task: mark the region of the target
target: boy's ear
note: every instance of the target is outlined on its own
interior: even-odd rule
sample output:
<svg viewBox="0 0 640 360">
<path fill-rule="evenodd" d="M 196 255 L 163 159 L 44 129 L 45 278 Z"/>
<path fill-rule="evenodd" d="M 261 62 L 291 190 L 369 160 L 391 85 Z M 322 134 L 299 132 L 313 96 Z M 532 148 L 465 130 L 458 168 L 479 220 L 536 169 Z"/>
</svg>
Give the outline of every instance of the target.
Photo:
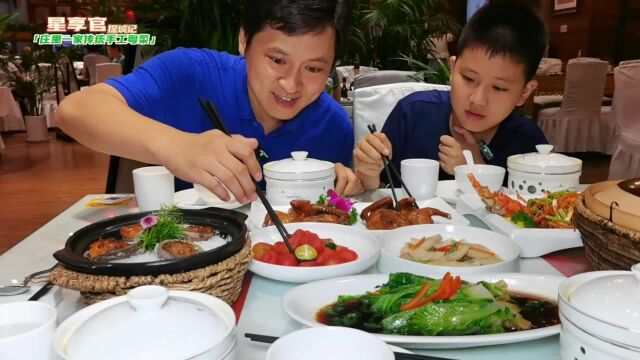
<svg viewBox="0 0 640 360">
<path fill-rule="evenodd" d="M 238 42 L 238 50 L 240 55 L 244 56 L 245 54 L 247 38 L 246 39 L 246 34 L 243 28 L 241 27 L 239 31 Z"/>
<path fill-rule="evenodd" d="M 537 87 L 538 83 L 537 84 L 537 80 L 530 80 L 525 86 L 523 89 L 522 95 L 517 104 L 517 106 L 520 106 L 524 104 L 524 103 L 527 99 Z"/>
<path fill-rule="evenodd" d="M 450 56 L 448 60 L 449 70 L 450 79 L 449 77 L 449 83 L 451 83 L 453 74 L 453 70 L 455 63 L 457 59 L 457 56 Z"/>
</svg>

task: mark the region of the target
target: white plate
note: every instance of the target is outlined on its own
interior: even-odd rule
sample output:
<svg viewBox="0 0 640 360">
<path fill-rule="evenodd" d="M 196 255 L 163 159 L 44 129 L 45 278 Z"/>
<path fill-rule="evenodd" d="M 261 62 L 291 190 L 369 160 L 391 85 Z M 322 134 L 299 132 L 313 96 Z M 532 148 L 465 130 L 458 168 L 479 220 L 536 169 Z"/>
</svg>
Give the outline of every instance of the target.
<svg viewBox="0 0 640 360">
<path fill-rule="evenodd" d="M 419 207 L 432 207 L 448 213 L 451 215 L 451 219 L 447 219 L 439 216 L 434 216 L 433 219 L 434 223 L 439 224 L 469 225 L 469 220 L 456 211 L 454 208 L 442 199 L 438 198 L 434 198 L 429 200 L 419 201 L 417 203 Z M 251 229 L 258 229 L 262 227 L 262 224 L 266 215 L 266 210 L 260 202 L 253 202 L 251 205 L 251 210 L 247 221 Z M 358 202 L 353 205 L 357 210 L 359 215 L 363 209 L 372 204 L 372 202 Z M 362 220 L 358 216 L 358 221 L 350 227 L 362 230 L 368 230 Z M 274 210 L 278 210 L 287 213 L 291 207 L 287 206 L 273 206 Z M 373 230 L 376 232 L 388 231 L 386 230 Z"/>
<path fill-rule="evenodd" d="M 455 180 L 443 180 L 438 182 L 436 190 L 436 196 L 442 199 L 451 204 L 456 204 L 460 195 L 462 195 L 462 191 L 458 189 L 458 187 Z"/>
<path fill-rule="evenodd" d="M 210 202 L 206 202 L 198 197 L 195 189 L 192 188 L 184 190 L 175 193 L 173 199 L 174 203 L 178 208 L 185 209 L 201 209 L 209 207 L 216 207 L 226 209 L 234 209 L 243 206 L 243 205 L 236 201 L 225 202 L 219 199 L 216 201 Z"/>
<path fill-rule="evenodd" d="M 457 206 L 457 210 L 464 214 L 472 214 L 477 216 L 482 220 L 493 230 L 504 234 L 516 242 L 521 247 L 521 254 L 522 258 L 538 257 L 555 251 L 583 246 L 579 230 L 565 229 L 523 229 L 512 223 L 501 216 L 490 212 L 477 194 L 464 194 L 459 199 Z"/>
<path fill-rule="evenodd" d="M 439 278 L 449 271 L 461 275 L 480 273 L 515 272 L 520 272 L 520 249 L 517 244 L 503 235 L 495 232 L 474 227 L 453 225 L 418 225 L 399 228 L 378 235 L 381 245 L 381 256 L 377 266 L 381 273 L 402 272 L 408 272 L 416 274 Z M 432 265 L 404 259 L 399 256 L 403 246 L 412 239 L 435 235 L 440 234 L 444 239 L 461 240 L 486 246 L 500 257 L 503 261 L 493 264 L 481 266 L 456 267 Z"/>
<path fill-rule="evenodd" d="M 314 232 L 322 238 L 332 238 L 337 245 L 346 246 L 358 254 L 358 258 L 354 261 L 336 265 L 309 267 L 298 267 L 275 265 L 255 260 L 251 260 L 249 264 L 249 270 L 259 275 L 276 280 L 289 282 L 302 283 L 323 279 L 355 274 L 365 270 L 372 266 L 377 261 L 380 251 L 380 244 L 373 233 L 337 224 L 317 223 L 293 223 L 284 225 L 291 234 L 297 229 L 302 229 Z M 259 242 L 264 242 L 272 244 L 283 240 L 274 225 L 263 229 L 250 232 L 252 246 Z"/>
<path fill-rule="evenodd" d="M 388 282 L 388 274 L 369 274 L 324 280 L 298 286 L 288 292 L 283 299 L 283 306 L 288 315 L 298 322 L 308 326 L 327 326 L 316 321 L 316 313 L 323 307 L 336 301 L 338 295 L 358 295 L 372 290 L 377 286 Z M 558 334 L 560 330 L 560 324 L 551 327 L 508 333 L 484 335 L 452 336 L 411 336 L 378 334 L 378 336 L 388 343 L 408 348 L 438 349 L 471 347 L 512 343 L 537 339 Z M 503 274 L 481 274 L 464 276 L 463 280 L 476 282 L 481 280 L 493 282 L 505 280 L 511 290 L 556 301 L 559 285 L 565 278 L 557 276 L 509 273 Z"/>
</svg>

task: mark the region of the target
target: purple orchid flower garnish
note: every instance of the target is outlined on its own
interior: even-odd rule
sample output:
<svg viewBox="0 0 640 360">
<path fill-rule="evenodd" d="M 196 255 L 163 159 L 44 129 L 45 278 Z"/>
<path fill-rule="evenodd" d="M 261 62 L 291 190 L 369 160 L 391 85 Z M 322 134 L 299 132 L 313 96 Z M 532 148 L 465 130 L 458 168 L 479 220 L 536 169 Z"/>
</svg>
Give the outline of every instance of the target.
<svg viewBox="0 0 640 360">
<path fill-rule="evenodd" d="M 144 230 L 151 227 L 157 224 L 158 220 L 158 217 L 154 215 L 148 215 L 146 216 L 140 220 L 140 224 Z"/>
<path fill-rule="evenodd" d="M 348 212 L 351 210 L 352 206 L 355 202 L 348 199 L 344 198 L 339 195 L 332 189 L 331 189 L 327 191 L 327 195 L 329 196 L 328 204 L 333 206 L 338 209 Z"/>
</svg>

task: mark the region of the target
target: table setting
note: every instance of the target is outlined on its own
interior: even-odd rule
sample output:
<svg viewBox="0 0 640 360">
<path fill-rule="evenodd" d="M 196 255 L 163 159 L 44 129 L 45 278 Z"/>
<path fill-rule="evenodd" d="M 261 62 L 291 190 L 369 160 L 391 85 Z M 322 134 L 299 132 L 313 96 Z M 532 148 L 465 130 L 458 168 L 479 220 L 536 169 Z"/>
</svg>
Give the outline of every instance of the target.
<svg viewBox="0 0 640 360">
<path fill-rule="evenodd" d="M 636 257 L 632 254 L 614 270 L 601 261 L 591 268 L 581 251 L 584 228 L 537 228 L 537 200 L 550 196 L 550 191 L 524 194 L 502 186 L 505 175 L 515 182 L 511 169 L 502 169 L 498 176 L 486 165 L 464 164 L 453 181 L 439 181 L 427 161 L 410 161 L 402 170 L 402 186 L 374 190 L 350 198 L 338 196 L 307 173 L 321 172 L 331 179 L 331 168 L 322 168 L 305 154 L 293 154 L 288 164 L 264 165 L 272 179 L 258 201 L 241 206 L 234 198 L 225 202 L 201 186 L 175 193 L 172 174 L 160 166 L 134 170 L 135 194 L 89 194 L 0 257 L 0 282 L 18 289 L 28 275 L 48 268 L 48 272 L 22 294 L 0 296 L 0 307 L 29 303 L 28 298 L 39 292 L 38 304 L 53 310 L 56 320 L 27 320 L 33 325 L 7 324 L 1 339 L 15 339 L 15 331 L 44 341 L 46 354 L 27 357 L 49 359 L 113 358 L 155 353 L 159 358 L 238 359 L 289 359 L 315 339 L 350 338 L 380 346 L 379 359 L 633 359 L 640 353 L 634 337 L 636 315 L 627 321 L 619 312 L 633 311 L 640 290 Z M 589 188 L 604 191 L 599 183 L 588 187 L 567 183 L 552 192 L 577 194 L 572 200 L 584 207 L 586 198 L 606 204 L 607 198 L 590 192 Z M 177 339 L 161 329 L 192 325 L 216 336 L 205 338 L 189 330 L 187 346 L 170 346 Z M 635 213 L 621 202 L 609 211 L 609 226 L 621 227 Z M 605 311 L 587 300 L 615 288 L 610 301 L 619 305 L 616 311 Z M 92 342 L 90 334 L 98 332 L 113 341 L 128 343 L 119 349 Z M 464 307 L 474 310 L 451 319 L 430 317 L 430 310 L 446 313 Z M 554 318 L 531 318 L 530 308 L 541 304 Z M 125 340 L 139 331 L 154 334 L 138 345 Z M 540 217 L 547 226 L 566 220 L 552 212 Z M 195 311 L 207 313 L 210 321 L 182 319 Z M 552 236 L 555 246 L 539 250 L 534 244 Z M 349 354 L 349 342 L 336 341 L 333 350 Z M 492 214 L 514 228 L 506 229 L 491 222 Z M 639 182 L 627 182 L 630 197 Z M 155 313 L 153 326 L 142 315 Z M 502 213 L 511 206 L 524 213 Z M 523 224 L 524 215 L 531 217 L 532 224 Z M 419 177 L 426 186 L 409 181 Z M 559 200 L 549 199 L 554 211 Z M 107 326 L 112 318 L 122 319 Z"/>
</svg>

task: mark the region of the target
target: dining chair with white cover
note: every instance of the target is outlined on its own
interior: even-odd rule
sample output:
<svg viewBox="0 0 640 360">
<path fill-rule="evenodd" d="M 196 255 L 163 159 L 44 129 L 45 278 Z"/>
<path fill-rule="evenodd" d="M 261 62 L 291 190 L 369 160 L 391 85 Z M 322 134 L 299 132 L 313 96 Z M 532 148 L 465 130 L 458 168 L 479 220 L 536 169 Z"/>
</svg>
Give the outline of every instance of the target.
<svg viewBox="0 0 640 360">
<path fill-rule="evenodd" d="M 544 75 L 552 73 L 562 73 L 562 63 L 561 59 L 555 58 L 542 58 L 538 66 L 536 73 L 538 75 Z"/>
<path fill-rule="evenodd" d="M 358 88 L 354 91 L 353 114 L 355 145 L 362 138 L 370 133 L 366 125 L 374 124 L 380 132 L 389 115 L 400 99 L 401 99 L 412 93 L 419 91 L 438 90 L 448 90 L 451 88 L 447 85 L 433 84 L 417 82 L 407 82 L 403 83 L 397 83 Z"/>
<path fill-rule="evenodd" d="M 615 88 L 613 112 L 615 119 L 616 146 L 611 161 L 609 171 L 609 179 L 624 179 L 636 177 L 640 177 L 640 108 L 638 104 L 640 89 L 640 63 L 630 63 L 630 64 L 619 66 L 614 69 Z"/>
<path fill-rule="evenodd" d="M 634 60 L 629 60 L 621 61 L 619 64 L 619 66 L 633 64 L 640 63 L 640 59 L 632 59 Z"/>
<path fill-rule="evenodd" d="M 337 66 L 336 69 L 339 79 L 339 83 L 342 84 L 342 79 L 346 77 L 346 84 L 349 89 L 351 84 L 356 76 L 357 76 L 354 71 L 354 66 Z M 363 74 L 361 75 L 373 73 L 378 71 L 378 69 L 374 67 L 360 66 L 358 75 Z"/>
<path fill-rule="evenodd" d="M 600 114 L 608 63 L 604 61 L 574 61 L 568 63 L 565 78 L 564 93 L 560 107 L 553 107 L 541 110 L 538 115 L 537 120 L 538 124 L 543 131 L 550 144 L 554 145 L 554 150 L 560 152 L 580 152 L 589 151 L 606 152 L 608 140 L 608 129 L 601 130 Z"/>
<path fill-rule="evenodd" d="M 121 64 L 117 63 L 102 63 L 96 65 L 95 76 L 96 74 L 96 83 L 100 83 L 104 82 L 109 79 L 118 77 L 122 75 L 122 68 Z"/>
<path fill-rule="evenodd" d="M 354 79 L 354 90 L 367 87 L 388 84 L 411 82 L 418 82 L 414 77 L 417 73 L 414 71 L 390 70 L 380 70 L 375 72 L 367 74 L 359 74 Z"/>
</svg>

